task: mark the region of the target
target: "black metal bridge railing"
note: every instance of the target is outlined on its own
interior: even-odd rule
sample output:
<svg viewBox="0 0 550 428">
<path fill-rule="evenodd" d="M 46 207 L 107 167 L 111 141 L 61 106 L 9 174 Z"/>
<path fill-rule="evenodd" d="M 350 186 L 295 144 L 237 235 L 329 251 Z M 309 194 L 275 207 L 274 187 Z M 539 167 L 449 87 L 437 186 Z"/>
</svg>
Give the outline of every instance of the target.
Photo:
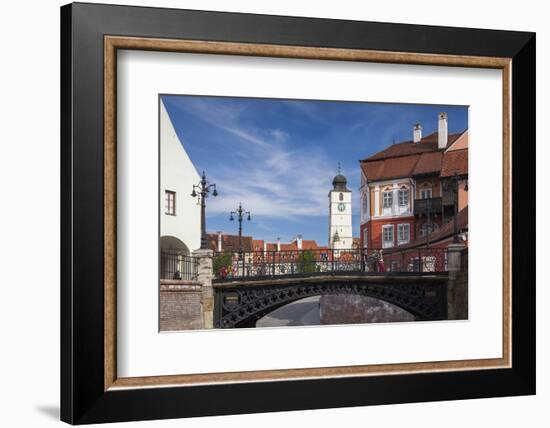
<svg viewBox="0 0 550 428">
<path fill-rule="evenodd" d="M 188 280 L 192 281 L 197 279 L 197 271 L 198 263 L 196 258 L 192 256 L 186 255 L 176 252 L 162 251 L 160 258 L 160 279 L 171 280 Z"/>
<path fill-rule="evenodd" d="M 421 248 L 405 249 L 393 248 L 391 249 L 347 249 L 343 250 L 327 249 L 317 249 L 274 251 L 226 252 L 215 253 L 213 266 L 215 279 L 219 281 L 237 279 L 257 279 L 287 276 L 307 276 L 327 274 L 364 273 L 396 273 L 407 272 L 412 273 L 447 272 L 447 248 Z"/>
</svg>

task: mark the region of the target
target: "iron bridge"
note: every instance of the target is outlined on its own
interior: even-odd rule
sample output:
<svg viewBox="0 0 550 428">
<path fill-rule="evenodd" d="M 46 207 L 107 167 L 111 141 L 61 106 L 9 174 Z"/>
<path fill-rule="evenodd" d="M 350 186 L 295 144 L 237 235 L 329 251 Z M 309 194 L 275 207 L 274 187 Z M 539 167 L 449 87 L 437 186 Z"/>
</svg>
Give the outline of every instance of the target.
<svg viewBox="0 0 550 428">
<path fill-rule="evenodd" d="M 417 320 L 447 320 L 447 291 L 448 273 L 410 273 L 402 275 L 379 275 L 366 273 L 354 275 L 317 275 L 309 277 L 295 277 L 259 280 L 255 279 L 244 279 L 214 283 L 214 328 L 234 328 L 255 327 L 256 321 L 278 308 L 295 301 L 312 296 L 351 294 L 375 298 L 395 305 L 414 315 Z"/>
</svg>

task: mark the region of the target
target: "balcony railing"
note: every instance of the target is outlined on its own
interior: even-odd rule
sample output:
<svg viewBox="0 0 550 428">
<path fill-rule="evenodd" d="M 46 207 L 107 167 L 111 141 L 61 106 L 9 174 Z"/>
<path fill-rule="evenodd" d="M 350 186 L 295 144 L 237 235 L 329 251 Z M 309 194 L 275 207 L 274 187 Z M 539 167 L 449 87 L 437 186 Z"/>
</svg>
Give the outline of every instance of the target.
<svg viewBox="0 0 550 428">
<path fill-rule="evenodd" d="M 160 279 L 169 280 L 182 280 L 193 281 L 197 279 L 197 259 L 192 256 L 185 255 L 175 252 L 161 251 L 160 270 Z"/>
<path fill-rule="evenodd" d="M 414 206 L 414 215 L 417 216 L 425 215 L 431 212 L 432 214 L 434 213 L 441 212 L 442 208 L 442 197 L 432 197 L 434 198 L 415 199 Z"/>
<path fill-rule="evenodd" d="M 357 249 L 335 250 L 325 249 L 285 251 L 256 251 L 239 253 L 223 252 L 214 254 L 214 274 L 217 281 L 237 279 L 256 279 L 293 276 L 306 276 L 334 274 L 393 273 L 407 272 L 412 273 L 447 272 L 447 250 L 443 248 L 401 249 L 393 248 L 391 249 Z"/>
</svg>

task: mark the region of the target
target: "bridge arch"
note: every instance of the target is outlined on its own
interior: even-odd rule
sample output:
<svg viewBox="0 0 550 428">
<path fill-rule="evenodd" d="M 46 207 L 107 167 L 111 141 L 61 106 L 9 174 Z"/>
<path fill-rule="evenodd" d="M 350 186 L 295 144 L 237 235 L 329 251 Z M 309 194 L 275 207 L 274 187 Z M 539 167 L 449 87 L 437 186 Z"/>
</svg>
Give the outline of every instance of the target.
<svg viewBox="0 0 550 428">
<path fill-rule="evenodd" d="M 370 278 L 366 276 L 346 277 L 317 278 L 310 280 L 293 280 L 287 281 L 275 280 L 256 285 L 237 283 L 219 285 L 215 287 L 215 328 L 232 328 L 253 327 L 258 319 L 287 304 L 311 296 L 351 294 L 375 298 L 392 304 L 414 315 L 417 320 L 433 320 L 446 319 L 446 292 L 447 278 L 442 276 L 434 276 L 423 278 L 416 276 L 412 282 L 410 278 L 386 277 Z"/>
</svg>

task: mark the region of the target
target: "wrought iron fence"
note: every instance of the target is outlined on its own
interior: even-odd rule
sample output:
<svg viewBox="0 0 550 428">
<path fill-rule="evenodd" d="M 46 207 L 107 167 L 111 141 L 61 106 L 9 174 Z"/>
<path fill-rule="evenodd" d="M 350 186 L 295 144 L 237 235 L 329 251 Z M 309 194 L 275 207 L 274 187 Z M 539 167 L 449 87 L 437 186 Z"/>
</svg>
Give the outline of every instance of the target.
<svg viewBox="0 0 550 428">
<path fill-rule="evenodd" d="M 162 251 L 160 261 L 160 279 L 181 280 L 197 280 L 197 260 L 195 257 L 186 255 L 176 252 L 172 252 Z"/>
<path fill-rule="evenodd" d="M 214 274 L 217 280 L 223 280 L 237 278 L 257 278 L 302 275 L 300 276 L 320 275 L 328 273 L 342 274 L 349 273 L 376 273 L 411 272 L 425 273 L 432 272 L 445 272 L 447 268 L 447 250 L 443 248 L 424 248 L 406 249 L 392 248 L 390 249 L 349 249 L 343 250 L 321 249 L 273 251 L 229 252 L 216 253 L 214 257 Z"/>
</svg>

